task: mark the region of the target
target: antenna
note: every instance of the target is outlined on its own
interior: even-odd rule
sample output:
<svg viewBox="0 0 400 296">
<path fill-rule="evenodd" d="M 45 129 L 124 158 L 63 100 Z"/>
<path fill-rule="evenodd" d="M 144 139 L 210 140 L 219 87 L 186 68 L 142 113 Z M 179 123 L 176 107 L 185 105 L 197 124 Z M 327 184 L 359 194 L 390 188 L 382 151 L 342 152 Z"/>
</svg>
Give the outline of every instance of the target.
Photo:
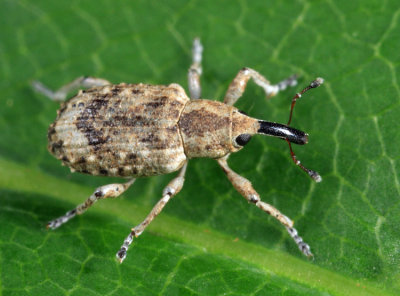
<svg viewBox="0 0 400 296">
<path fill-rule="evenodd" d="M 292 148 L 290 139 L 286 138 L 285 140 L 286 140 L 289 146 L 290 151 L 293 162 L 309 175 L 311 178 L 317 182 L 321 182 L 322 181 L 322 177 L 320 176 L 318 172 L 309 169 L 303 166 L 299 160 L 297 158 Z M 290 125 L 293 113 L 293 110 L 297 100 L 306 92 L 311 89 L 319 87 L 324 81 L 322 78 L 318 78 L 313 81 L 305 88 L 299 93 L 298 93 L 294 96 L 292 100 L 290 114 L 289 119 L 287 124 L 288 126 Z"/>
</svg>

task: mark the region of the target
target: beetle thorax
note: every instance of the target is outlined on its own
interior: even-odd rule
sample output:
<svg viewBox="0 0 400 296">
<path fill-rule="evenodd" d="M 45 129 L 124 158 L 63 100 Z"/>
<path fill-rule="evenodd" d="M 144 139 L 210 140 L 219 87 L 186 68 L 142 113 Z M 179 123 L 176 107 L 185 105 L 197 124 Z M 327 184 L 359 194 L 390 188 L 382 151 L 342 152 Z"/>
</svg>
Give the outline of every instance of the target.
<svg viewBox="0 0 400 296">
<path fill-rule="evenodd" d="M 234 108 L 220 102 L 205 100 L 193 100 L 187 103 L 181 115 L 178 123 L 182 137 L 186 156 L 190 158 L 199 157 L 219 158 L 231 152 L 232 148 L 231 133 L 232 135 L 232 112 Z"/>
<path fill-rule="evenodd" d="M 241 149 L 243 145 L 239 145 L 235 140 L 238 135 L 245 133 L 253 134 L 257 131 L 258 124 L 256 120 L 252 118 L 240 113 L 237 108 L 230 106 L 220 102 L 205 100 L 192 100 L 187 103 L 181 115 L 178 123 L 182 137 L 185 153 L 188 158 L 200 157 L 219 158 L 224 156 L 229 153 L 235 152 Z"/>
</svg>

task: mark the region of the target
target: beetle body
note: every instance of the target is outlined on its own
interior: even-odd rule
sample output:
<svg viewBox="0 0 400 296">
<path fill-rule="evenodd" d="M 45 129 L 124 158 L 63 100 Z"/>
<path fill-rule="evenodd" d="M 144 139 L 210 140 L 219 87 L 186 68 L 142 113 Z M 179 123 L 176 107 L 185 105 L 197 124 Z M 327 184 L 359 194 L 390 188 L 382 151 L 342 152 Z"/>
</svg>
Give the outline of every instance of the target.
<svg viewBox="0 0 400 296">
<path fill-rule="evenodd" d="M 128 182 L 111 184 L 99 187 L 83 203 L 47 224 L 47 228 L 56 229 L 78 214 L 82 214 L 98 200 L 113 197 L 118 197 L 134 183 L 136 177 L 154 176 L 180 171 L 164 189 L 161 198 L 142 222 L 134 227 L 126 238 L 116 256 L 121 263 L 126 257 L 127 251 L 134 238 L 139 236 L 164 207 L 172 197 L 179 193 L 184 184 L 186 169 L 189 159 L 197 157 L 206 157 L 215 159 L 233 186 L 245 199 L 276 219 L 285 227 L 301 251 L 307 256 L 312 256 L 309 245 L 304 242 L 293 226 L 293 221 L 271 205 L 261 200 L 260 196 L 249 181 L 232 170 L 227 163 L 230 154 L 243 148 L 254 134 L 262 134 L 281 138 L 289 144 L 292 161 L 317 182 L 322 180 L 318 173 L 303 166 L 297 158 L 291 147 L 291 143 L 305 145 L 309 139 L 307 134 L 290 126 L 294 104 L 305 92 L 322 84 L 323 80 L 319 78 L 293 97 L 289 119 L 286 125 L 251 118 L 233 106 L 242 95 L 249 79 L 253 79 L 256 84 L 263 88 L 267 97 L 271 97 L 287 87 L 296 85 L 296 77 L 292 76 L 276 84 L 272 84 L 261 74 L 250 68 L 241 69 L 228 87 L 223 102 L 201 99 L 200 77 L 201 73 L 202 46 L 199 39 L 195 39 L 193 46 L 193 61 L 188 74 L 190 99 L 179 84 L 161 85 L 135 84 L 113 84 L 104 79 L 91 77 L 79 77 L 54 92 L 38 81 L 33 82 L 34 89 L 53 100 L 62 102 L 57 117 L 48 130 L 48 150 L 73 171 L 94 175 L 125 177 L 129 178 Z M 69 100 L 65 101 L 68 93 L 79 88 L 85 89 Z"/>
<path fill-rule="evenodd" d="M 168 86 L 140 84 L 123 84 L 96 87 L 83 91 L 62 105 L 58 112 L 57 118 L 48 131 L 48 150 L 74 171 L 95 175 L 120 176 L 132 176 L 136 177 L 166 174 L 180 169 L 188 158 L 199 157 L 220 158 L 241 148 L 232 139 L 232 135 L 240 133 L 241 129 L 256 132 L 257 121 L 238 112 L 236 108 L 220 102 L 205 100 L 189 100 L 183 88 L 174 83 Z"/>
</svg>

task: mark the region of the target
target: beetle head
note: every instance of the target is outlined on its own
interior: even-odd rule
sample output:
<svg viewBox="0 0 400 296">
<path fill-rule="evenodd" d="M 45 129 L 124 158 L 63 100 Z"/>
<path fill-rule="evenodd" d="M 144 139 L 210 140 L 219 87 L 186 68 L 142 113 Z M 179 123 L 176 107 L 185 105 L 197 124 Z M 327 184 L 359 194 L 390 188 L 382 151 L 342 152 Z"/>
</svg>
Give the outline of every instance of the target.
<svg viewBox="0 0 400 296">
<path fill-rule="evenodd" d="M 257 134 L 262 134 L 277 137 L 285 140 L 288 144 L 293 162 L 309 175 L 313 179 L 319 183 L 322 179 L 318 173 L 303 166 L 297 158 L 291 147 L 291 143 L 302 145 L 306 144 L 308 141 L 308 134 L 299 130 L 293 128 L 289 126 L 292 118 L 294 106 L 296 102 L 304 93 L 313 88 L 319 87 L 324 81 L 322 78 L 318 78 L 313 81 L 299 93 L 294 96 L 292 100 L 289 118 L 287 125 L 255 119 L 248 117 L 245 113 L 238 110 L 235 110 L 232 115 L 232 136 L 233 152 L 240 150 L 245 145 L 250 141 L 252 135 Z"/>
<path fill-rule="evenodd" d="M 280 138 L 289 142 L 301 145 L 307 144 L 308 140 L 308 134 L 304 132 L 291 127 L 287 125 L 255 119 L 248 116 L 243 112 L 238 110 L 234 110 L 232 118 L 232 136 L 233 146 L 238 150 L 248 143 L 254 134 L 261 134 Z"/>
</svg>

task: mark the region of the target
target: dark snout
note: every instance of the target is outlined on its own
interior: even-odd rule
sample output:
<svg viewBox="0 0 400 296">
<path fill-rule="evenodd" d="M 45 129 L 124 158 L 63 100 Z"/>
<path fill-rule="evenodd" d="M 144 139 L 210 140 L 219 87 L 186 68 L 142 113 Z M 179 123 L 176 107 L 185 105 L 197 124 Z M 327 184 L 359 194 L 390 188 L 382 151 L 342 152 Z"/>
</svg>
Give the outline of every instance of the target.
<svg viewBox="0 0 400 296">
<path fill-rule="evenodd" d="M 257 133 L 263 134 L 276 137 L 287 140 L 292 143 L 303 145 L 308 143 L 308 134 L 304 132 L 282 124 L 264 121 L 259 120 L 260 127 Z"/>
</svg>

